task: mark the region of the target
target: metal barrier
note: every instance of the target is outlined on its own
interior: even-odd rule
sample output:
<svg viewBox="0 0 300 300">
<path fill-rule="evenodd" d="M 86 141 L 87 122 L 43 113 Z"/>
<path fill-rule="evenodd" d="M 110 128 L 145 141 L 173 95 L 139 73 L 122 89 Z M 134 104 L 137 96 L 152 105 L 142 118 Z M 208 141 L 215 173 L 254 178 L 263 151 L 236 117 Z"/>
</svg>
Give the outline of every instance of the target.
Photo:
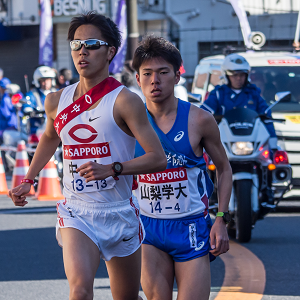
<svg viewBox="0 0 300 300">
<path fill-rule="evenodd" d="M 0 150 L 7 151 L 12 151 L 17 152 L 17 147 L 9 146 L 2 146 L 4 145 L 0 146 Z M 32 149 L 34 148 L 25 148 L 26 153 L 27 152 L 34 153 L 36 150 L 36 148 Z"/>
</svg>

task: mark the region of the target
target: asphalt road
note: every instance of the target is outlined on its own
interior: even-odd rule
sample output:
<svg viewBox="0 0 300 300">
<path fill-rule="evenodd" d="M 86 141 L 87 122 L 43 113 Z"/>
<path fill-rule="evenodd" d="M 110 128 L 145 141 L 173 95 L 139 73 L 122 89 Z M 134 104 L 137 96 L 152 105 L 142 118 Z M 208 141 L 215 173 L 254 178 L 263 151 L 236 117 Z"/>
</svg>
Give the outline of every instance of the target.
<svg viewBox="0 0 300 300">
<path fill-rule="evenodd" d="M 68 299 L 68 283 L 65 276 L 62 258 L 62 252 L 55 239 L 55 225 L 56 221 L 55 202 L 49 201 L 42 202 L 31 199 L 26 208 L 15 208 L 6 196 L 0 196 L 0 300 L 29 300 Z M 293 202 L 291 206 L 282 207 L 280 213 L 273 213 L 258 223 L 253 231 L 253 237 L 250 243 L 242 245 L 253 253 L 263 264 L 266 274 L 266 282 L 263 296 L 258 299 L 285 300 L 300 299 L 300 260 L 299 256 L 300 234 L 300 202 Z M 104 262 L 101 263 L 96 276 L 94 288 L 95 299 L 112 299 L 109 287 L 109 281 Z M 223 260 L 219 258 L 212 265 L 212 277 L 211 300 L 217 297 L 222 286 L 226 270 Z M 173 293 L 176 295 L 176 286 Z M 232 299 L 224 297 L 222 299 Z"/>
</svg>

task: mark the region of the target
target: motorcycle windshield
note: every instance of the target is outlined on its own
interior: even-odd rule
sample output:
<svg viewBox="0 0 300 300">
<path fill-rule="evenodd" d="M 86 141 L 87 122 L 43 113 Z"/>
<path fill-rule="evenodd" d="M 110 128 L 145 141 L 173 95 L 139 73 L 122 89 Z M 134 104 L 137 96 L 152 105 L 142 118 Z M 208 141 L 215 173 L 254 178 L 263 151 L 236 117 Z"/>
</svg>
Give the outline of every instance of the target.
<svg viewBox="0 0 300 300">
<path fill-rule="evenodd" d="M 242 108 L 237 108 L 229 111 L 225 113 L 224 117 L 227 121 L 231 130 L 234 135 L 251 135 L 254 127 L 255 122 L 258 116 L 257 112 L 248 108 L 246 108 L 240 107 Z"/>
</svg>

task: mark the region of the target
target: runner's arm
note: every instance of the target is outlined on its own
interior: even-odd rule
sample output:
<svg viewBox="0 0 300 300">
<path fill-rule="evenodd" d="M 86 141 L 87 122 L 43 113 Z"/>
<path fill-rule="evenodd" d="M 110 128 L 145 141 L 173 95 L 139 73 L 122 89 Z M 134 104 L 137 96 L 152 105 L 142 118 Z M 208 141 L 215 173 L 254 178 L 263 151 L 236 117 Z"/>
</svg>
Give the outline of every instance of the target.
<svg viewBox="0 0 300 300">
<path fill-rule="evenodd" d="M 161 144 L 157 135 L 148 120 L 144 103 L 142 101 L 139 97 L 134 94 L 127 103 L 123 108 L 121 112 L 121 116 L 124 121 L 133 135 L 137 140 L 146 153 L 141 156 L 130 161 L 124 163 L 124 170 L 121 174 L 143 174 L 157 172 L 165 170 L 167 163 L 166 157 Z"/>
<path fill-rule="evenodd" d="M 114 116 L 117 123 L 126 133 L 134 136 L 140 144 L 146 153 L 144 155 L 122 163 L 123 167 L 122 175 L 131 175 L 151 173 L 165 170 L 167 163 L 166 157 L 160 142 L 155 132 L 149 122 L 146 114 L 146 110 L 144 104 L 140 98 L 135 94 L 126 89 L 123 89 L 115 103 L 114 110 Z M 88 162 L 80 166 L 76 171 L 89 182 L 95 180 L 101 180 L 114 175 L 111 165 L 100 165 L 92 162 Z"/>
<path fill-rule="evenodd" d="M 204 127 L 204 135 L 202 141 L 202 143 L 206 151 L 211 158 L 216 167 L 217 182 L 218 190 L 218 212 L 227 212 L 232 188 L 232 173 L 230 165 L 224 149 L 220 139 L 219 129 L 212 115 L 206 113 L 204 119 L 202 123 Z M 227 252 L 229 248 L 229 241 L 225 223 L 221 217 L 216 218 L 210 234 L 211 242 L 211 253 L 216 256 L 221 254 Z"/>
</svg>

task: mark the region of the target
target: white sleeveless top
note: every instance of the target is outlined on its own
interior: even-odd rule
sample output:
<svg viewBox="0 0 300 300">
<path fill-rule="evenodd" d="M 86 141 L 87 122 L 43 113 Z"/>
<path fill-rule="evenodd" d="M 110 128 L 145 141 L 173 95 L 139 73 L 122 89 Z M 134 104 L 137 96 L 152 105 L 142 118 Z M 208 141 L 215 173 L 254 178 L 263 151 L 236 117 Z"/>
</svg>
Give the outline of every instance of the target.
<svg viewBox="0 0 300 300">
<path fill-rule="evenodd" d="M 76 168 L 87 162 L 92 161 L 106 165 L 115 162 L 125 162 L 133 159 L 134 155 L 136 139 L 125 133 L 116 123 L 113 116 L 113 110 L 116 98 L 124 86 L 120 86 L 103 97 L 99 104 L 93 109 L 82 113 L 76 117 L 64 126 L 60 133 L 63 149 L 63 194 L 67 199 L 82 200 L 88 202 L 98 202 L 105 203 L 123 201 L 132 197 L 132 175 L 120 175 L 118 182 L 111 177 L 101 180 L 93 181 L 86 183 L 84 178 L 76 172 Z M 58 104 L 57 115 L 67 107 L 73 103 L 76 111 L 76 101 L 73 102 L 74 93 L 78 84 L 78 82 L 65 88 L 62 93 Z"/>
</svg>

